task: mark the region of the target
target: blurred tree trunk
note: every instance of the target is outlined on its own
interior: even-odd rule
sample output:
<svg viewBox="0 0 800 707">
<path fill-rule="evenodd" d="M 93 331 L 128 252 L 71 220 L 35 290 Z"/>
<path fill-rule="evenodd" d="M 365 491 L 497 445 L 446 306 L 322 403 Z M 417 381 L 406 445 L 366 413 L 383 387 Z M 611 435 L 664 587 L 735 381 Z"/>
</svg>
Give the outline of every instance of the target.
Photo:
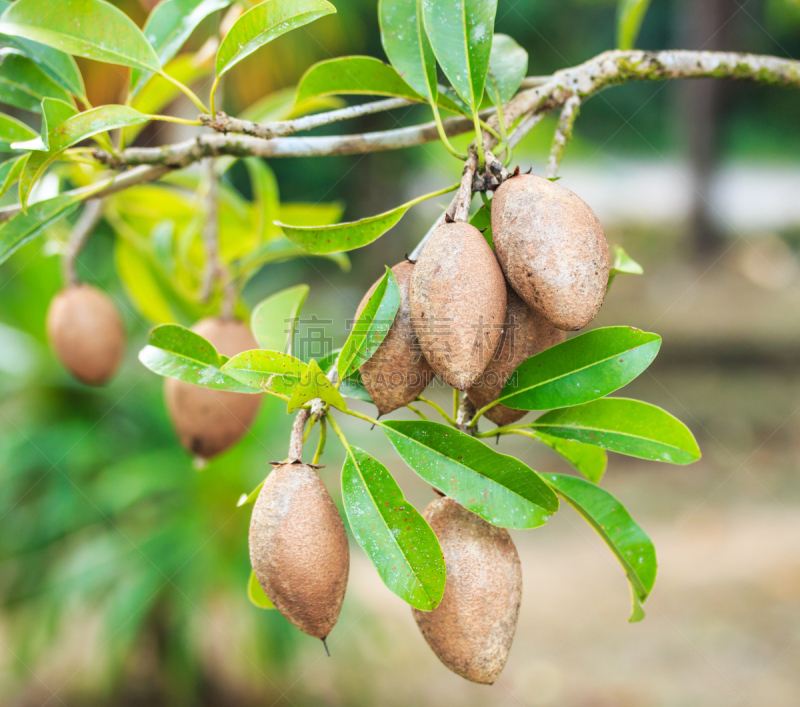
<svg viewBox="0 0 800 707">
<path fill-rule="evenodd" d="M 719 129 L 726 82 L 710 79 L 702 79 L 681 82 L 679 104 L 686 143 L 692 184 L 692 199 L 689 218 L 689 232 L 695 252 L 701 256 L 719 249 L 723 237 L 715 223 L 710 202 L 712 182 L 719 158 Z M 726 42 L 726 24 L 736 12 L 738 5 L 732 0 L 680 0 L 678 22 L 679 46 L 687 49 L 722 50 Z"/>
</svg>

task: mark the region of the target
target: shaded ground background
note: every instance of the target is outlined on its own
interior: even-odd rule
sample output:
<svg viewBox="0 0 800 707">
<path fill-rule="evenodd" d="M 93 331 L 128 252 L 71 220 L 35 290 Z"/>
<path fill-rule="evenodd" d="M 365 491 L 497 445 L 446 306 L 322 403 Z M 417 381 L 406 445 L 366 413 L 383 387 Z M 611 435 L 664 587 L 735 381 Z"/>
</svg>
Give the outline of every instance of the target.
<svg viewBox="0 0 800 707">
<path fill-rule="evenodd" d="M 513 534 L 523 560 L 524 592 L 519 628 L 506 671 L 492 689 L 468 684 L 442 668 L 417 631 L 409 609 L 383 586 L 362 551 L 353 544 L 351 577 L 342 617 L 330 640 L 333 658 L 274 613 L 255 610 L 245 599 L 247 514 L 234 504 L 263 477 L 266 461 L 283 457 L 290 420 L 269 400 L 246 442 L 198 473 L 177 446 L 162 406 L 161 383 L 135 360 L 148 326 L 126 302 L 110 266 L 108 234 L 100 231 L 83 258 L 84 275 L 114 292 L 128 320 L 131 341 L 124 371 L 107 390 L 91 391 L 66 379 L 43 344 L 44 311 L 59 283 L 57 262 L 40 243 L 24 247 L 0 271 L 0 703 L 12 705 L 365 704 L 765 706 L 799 705 L 800 617 L 800 334 L 799 93 L 726 84 L 713 125 L 719 142 L 708 182 L 699 185 L 687 134 L 691 110 L 677 84 L 620 87 L 591 100 L 583 109 L 561 176 L 596 210 L 612 243 L 622 245 L 645 266 L 645 276 L 618 279 L 595 325 L 629 324 L 660 333 L 665 341 L 657 361 L 623 393 L 660 405 L 690 424 L 705 454 L 700 463 L 681 469 L 612 456 L 605 482 L 655 540 L 660 572 L 643 624 L 627 625 L 629 595 L 622 572 L 592 531 L 568 508 L 540 530 Z M 349 219 L 389 209 L 408 197 L 452 181 L 460 167 L 437 146 L 396 154 L 273 163 L 286 200 L 344 200 Z M 382 241 L 353 254 L 353 271 L 346 276 L 317 259 L 266 269 L 246 293 L 250 303 L 299 280 L 312 285 L 307 312 L 332 321 L 330 332 L 337 345 L 362 294 L 384 269 L 410 251 L 441 207 L 428 203 L 412 212 Z M 332 54 L 369 53 L 380 57 L 373 0 L 339 0 L 340 15 L 245 62 L 228 86 L 231 112 L 272 89 L 293 83 L 308 64 Z M 513 34 L 531 53 L 531 75 L 583 60 L 613 45 L 613 2 L 584 1 L 501 2 L 498 29 Z M 708 34 L 709 40 L 724 30 L 725 48 L 800 55 L 800 16 L 790 2 L 729 2 Z M 384 459 L 415 506 L 425 507 L 433 494 L 399 459 L 380 433 L 347 422 L 348 438 Z M 678 46 L 687 11 L 680 2 L 653 1 L 640 46 Z M 545 121 L 518 151 L 517 161 L 540 172 L 553 124 Z M 565 469 L 547 450 L 504 439 L 502 446 L 538 470 Z M 721 242 L 698 255 L 695 209 L 698 193 Z M 332 439 L 322 475 L 337 500 L 342 455 Z M 372 129 L 423 118 L 418 110 L 361 121 L 351 129 Z M 116 73 L 99 65 L 84 64 L 96 87 L 112 92 Z M 155 143 L 185 135 L 181 130 L 147 136 Z"/>
</svg>

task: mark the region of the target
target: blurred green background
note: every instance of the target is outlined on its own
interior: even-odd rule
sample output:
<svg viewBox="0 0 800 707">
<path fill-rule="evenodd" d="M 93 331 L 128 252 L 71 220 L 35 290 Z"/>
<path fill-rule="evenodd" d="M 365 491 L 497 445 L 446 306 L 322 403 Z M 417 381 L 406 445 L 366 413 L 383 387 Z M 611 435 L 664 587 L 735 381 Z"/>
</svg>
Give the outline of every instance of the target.
<svg viewBox="0 0 800 707">
<path fill-rule="evenodd" d="M 258 610 L 246 600 L 248 509 L 235 504 L 263 478 L 270 460 L 285 458 L 290 421 L 279 402 L 266 399 L 256 425 L 239 446 L 198 471 L 179 446 L 165 414 L 161 381 L 135 359 L 150 325 L 128 302 L 114 273 L 111 231 L 101 225 L 80 260 L 82 277 L 110 291 L 125 315 L 130 342 L 121 374 L 106 389 L 92 390 L 72 381 L 53 359 L 44 339 L 44 318 L 49 300 L 61 286 L 59 260 L 46 240 L 27 244 L 0 268 L 0 703 L 10 705 L 270 705 L 363 704 L 784 706 L 800 704 L 800 415 L 800 261 L 800 92 L 722 82 L 670 83 L 616 87 L 586 102 L 560 175 L 599 215 L 611 244 L 621 244 L 646 267 L 644 277 L 618 279 L 595 325 L 629 324 L 662 334 L 665 344 L 653 367 L 624 392 L 664 407 L 687 423 L 698 438 L 705 458 L 689 468 L 663 467 L 612 455 L 606 483 L 655 540 L 661 569 L 644 623 L 628 626 L 625 578 L 600 541 L 567 509 L 540 530 L 514 533 L 523 561 L 525 592 L 517 636 L 504 675 L 493 688 L 471 685 L 443 669 L 416 630 L 409 608 L 386 589 L 357 545 L 353 544 L 351 578 L 342 616 L 329 640 L 333 657 L 275 613 Z M 285 201 L 344 202 L 348 220 L 390 209 L 408 198 L 455 181 L 461 165 L 436 144 L 395 153 L 272 162 Z M 800 56 L 800 4 L 795 0 L 653 0 L 637 46 L 650 49 L 681 47 Z M 345 54 L 382 55 L 375 0 L 333 0 L 339 12 L 276 41 L 240 64 L 225 85 L 225 109 L 233 115 L 269 93 L 293 85 L 312 62 Z M 350 274 L 321 259 L 267 266 L 244 293 L 249 304 L 298 281 L 312 286 L 305 312 L 327 320 L 333 345 L 342 345 L 346 322 L 371 283 L 412 249 L 447 200 L 418 206 L 381 241 L 353 253 Z M 546 74 L 614 47 L 615 2 L 611 0 L 499 0 L 497 31 L 511 34 L 530 54 L 529 75 Z M 404 466 L 380 432 L 343 422 L 350 441 L 382 457 L 417 508 L 433 499 L 430 489 Z M 81 61 L 93 104 L 116 101 L 127 74 L 117 67 Z M 542 173 L 554 125 L 547 119 L 519 147 L 514 162 Z M 420 107 L 332 126 L 328 132 L 382 129 L 429 118 Z M 503 442 L 503 448 L 539 470 L 560 468 L 559 459 L 525 441 Z M 321 474 L 338 503 L 342 452 L 331 439 Z M 162 125 L 141 135 L 137 144 L 156 144 L 191 136 L 190 128 Z M 116 3 L 141 24 L 147 10 L 130 0 Z M 236 167 L 230 182 L 248 195 L 246 173 Z M 203 45 L 202 27 L 190 45 Z"/>
</svg>

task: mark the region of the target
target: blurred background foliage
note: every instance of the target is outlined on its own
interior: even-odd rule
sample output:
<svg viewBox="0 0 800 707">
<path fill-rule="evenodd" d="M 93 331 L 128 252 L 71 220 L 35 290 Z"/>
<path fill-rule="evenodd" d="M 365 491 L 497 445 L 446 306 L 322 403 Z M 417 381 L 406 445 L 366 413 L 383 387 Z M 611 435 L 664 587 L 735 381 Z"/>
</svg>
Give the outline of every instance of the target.
<svg viewBox="0 0 800 707">
<path fill-rule="evenodd" d="M 462 704 L 487 704 L 487 692 L 449 682 L 420 640 L 397 628 L 396 607 L 356 557 L 333 669 L 275 612 L 257 610 L 246 601 L 248 509 L 236 509 L 236 500 L 262 480 L 268 461 L 283 458 L 290 422 L 278 403 L 267 399 L 252 432 L 237 447 L 198 471 L 179 446 L 165 414 L 160 381 L 135 360 L 151 321 L 129 301 L 114 270 L 114 234 L 104 222 L 79 260 L 81 276 L 113 294 L 129 326 L 129 352 L 121 373 L 106 389 L 89 389 L 72 381 L 53 359 L 44 337 L 44 318 L 49 301 L 62 285 L 56 247 L 68 224 L 20 250 L 0 268 L 0 702 L 11 705 L 306 704 L 394 704 L 409 697 L 423 705 L 458 694 Z M 790 169 L 777 197 L 795 202 L 800 150 L 800 92 L 705 81 L 699 89 L 670 84 L 631 84 L 610 90 L 584 105 L 563 169 L 564 183 L 582 194 L 604 219 L 604 197 L 635 163 L 668 165 L 652 207 L 689 181 L 696 186 L 672 222 L 608 212 L 609 242 L 622 244 L 646 266 L 645 277 L 619 284 L 598 323 L 644 326 L 665 335 L 664 349 L 644 397 L 688 418 L 708 456 L 696 469 L 643 475 L 636 463 L 611 461 L 611 487 L 648 529 L 702 506 L 712 517 L 756 501 L 768 509 L 776 497 L 795 521 L 800 497 L 796 458 L 800 435 L 792 413 L 799 383 L 790 363 L 798 352 L 798 219 L 744 233 L 713 213 L 703 195 L 725 164 L 760 165 L 768 176 Z M 348 220 L 379 212 L 454 179 L 461 166 L 436 144 L 393 153 L 270 162 L 286 202 L 342 203 Z M 800 4 L 795 0 L 653 0 L 637 44 L 640 48 L 709 48 L 800 56 Z M 538 653 L 524 614 L 513 656 L 545 665 L 528 684 L 512 664 L 508 686 L 526 704 L 661 704 L 636 681 L 673 679 L 688 691 L 663 704 L 729 704 L 729 687 L 705 693 L 699 657 L 681 673 L 670 651 L 692 651 L 655 630 L 649 639 L 655 657 L 633 676 L 618 664 L 572 697 L 547 646 L 583 626 L 570 624 L 563 605 Z M 375 0 L 334 0 L 338 12 L 277 40 L 236 66 L 225 82 L 224 109 L 235 116 L 265 96 L 291 87 L 312 63 L 334 56 L 362 53 L 382 58 Z M 249 306 L 290 284 L 307 281 L 312 288 L 306 311 L 319 317 L 334 345 L 342 345 L 346 325 L 367 286 L 412 248 L 442 207 L 429 203 L 413 211 L 381 242 L 353 253 L 350 274 L 319 258 L 265 266 L 244 291 Z M 615 0 L 500 0 L 496 30 L 512 35 L 530 53 L 529 75 L 542 75 L 587 59 L 614 46 Z M 683 603 L 698 615 L 716 615 L 743 654 L 714 658 L 727 677 L 755 660 L 746 647 L 757 645 L 764 665 L 795 656 L 782 642 L 788 629 L 800 626 L 796 598 L 761 589 L 782 607 L 783 629 L 766 616 L 759 631 L 739 619 L 753 604 L 715 607 L 719 587 Z M 92 103 L 117 102 L 128 73 L 119 67 L 79 59 Z M 323 128 L 322 133 L 381 129 L 429 118 L 420 107 Z M 547 119 L 519 147 L 518 161 L 541 172 L 554 124 Z M 137 136 L 135 145 L 151 145 L 192 136 L 190 128 L 156 123 Z M 800 688 L 782 673 L 769 684 L 782 688 L 759 704 L 798 704 Z M 772 456 L 761 460 L 759 483 L 735 476 L 764 444 Z M 332 444 L 323 477 L 336 498 L 341 455 Z M 401 470 L 397 476 L 418 506 L 430 501 L 427 489 Z M 246 169 L 237 163 L 226 177 L 230 187 L 251 198 Z M 141 25 L 148 11 L 136 0 L 114 2 Z M 562 523 L 540 551 L 545 556 L 574 530 Z M 216 19 L 199 28 L 186 50 L 198 50 Z M 673 613 L 657 598 L 650 625 Z M 604 640 L 581 632 L 588 653 L 603 647 Z M 522 450 L 531 464 L 552 464 L 551 458 Z M 353 431 L 353 443 L 376 446 L 375 438 Z M 712 264 L 720 263 L 699 293 L 695 285 Z M 800 568 L 782 586 L 799 588 Z M 623 639 L 601 630 L 622 654 Z M 438 686 L 423 690 L 422 677 L 430 675 Z M 742 549 L 741 564 L 760 553 Z M 717 650 L 718 633 L 713 633 L 706 650 Z M 491 698 L 501 705 L 508 694 L 494 692 Z M 705 504 L 732 477 L 726 492 Z M 784 564 L 794 545 L 774 561 Z M 624 608 L 613 619 L 624 626 Z"/>
</svg>

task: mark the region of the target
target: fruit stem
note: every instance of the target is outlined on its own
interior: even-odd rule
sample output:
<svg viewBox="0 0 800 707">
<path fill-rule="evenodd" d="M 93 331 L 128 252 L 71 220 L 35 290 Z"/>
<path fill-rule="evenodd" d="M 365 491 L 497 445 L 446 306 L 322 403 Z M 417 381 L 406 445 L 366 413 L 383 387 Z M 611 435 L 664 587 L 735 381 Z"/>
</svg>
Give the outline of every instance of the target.
<svg viewBox="0 0 800 707">
<path fill-rule="evenodd" d="M 68 242 L 66 251 L 63 257 L 64 279 L 69 286 L 78 284 L 78 279 L 76 265 L 77 256 L 85 245 L 93 230 L 102 217 L 103 201 L 99 199 L 88 202 L 81 215 L 74 227 Z"/>
<path fill-rule="evenodd" d="M 326 418 L 324 417 L 320 419 L 320 433 L 316 451 L 311 463 L 316 466 L 319 462 L 325 447 L 327 435 L 327 427 Z"/>
<path fill-rule="evenodd" d="M 457 429 L 463 432 L 473 435 L 477 432 L 477 427 L 471 427 L 471 421 L 475 415 L 476 409 L 469 397 L 465 395 L 462 399 L 458 409 L 457 418 L 456 416 Z"/>
<path fill-rule="evenodd" d="M 297 414 L 294 421 L 291 434 L 288 457 L 287 461 L 290 463 L 302 461 L 303 443 L 305 426 L 310 416 L 310 410 L 306 409 L 300 409 Z"/>
<path fill-rule="evenodd" d="M 455 419 L 449 415 L 447 413 L 443 408 L 433 401 L 423 397 L 419 396 L 416 400 L 430 406 L 440 414 L 450 425 L 455 426 Z"/>
</svg>

